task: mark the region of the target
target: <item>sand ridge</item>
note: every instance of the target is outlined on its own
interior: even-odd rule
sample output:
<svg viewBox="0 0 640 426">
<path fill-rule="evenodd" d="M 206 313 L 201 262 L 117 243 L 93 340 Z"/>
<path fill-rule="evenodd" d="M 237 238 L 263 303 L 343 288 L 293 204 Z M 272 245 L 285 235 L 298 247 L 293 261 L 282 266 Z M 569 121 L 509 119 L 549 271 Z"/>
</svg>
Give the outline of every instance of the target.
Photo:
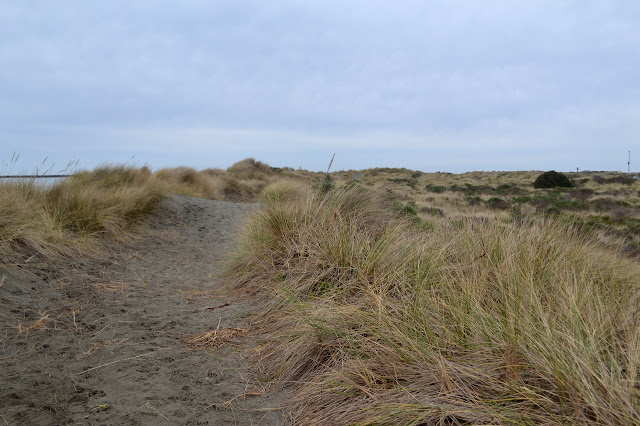
<svg viewBox="0 0 640 426">
<path fill-rule="evenodd" d="M 96 260 L 51 263 L 33 258 L 23 265 L 0 266 L 0 424 L 211 424 L 287 424 L 288 417 L 279 409 L 284 397 L 282 393 L 265 393 L 252 375 L 246 355 L 255 341 L 243 335 L 243 319 L 253 308 L 249 302 L 234 301 L 221 291 L 220 262 L 233 243 L 233 235 L 246 213 L 256 206 L 176 196 L 164 200 L 152 219 L 148 234 Z M 214 351 L 201 346 L 226 342 L 227 337 L 232 340 Z"/>
</svg>

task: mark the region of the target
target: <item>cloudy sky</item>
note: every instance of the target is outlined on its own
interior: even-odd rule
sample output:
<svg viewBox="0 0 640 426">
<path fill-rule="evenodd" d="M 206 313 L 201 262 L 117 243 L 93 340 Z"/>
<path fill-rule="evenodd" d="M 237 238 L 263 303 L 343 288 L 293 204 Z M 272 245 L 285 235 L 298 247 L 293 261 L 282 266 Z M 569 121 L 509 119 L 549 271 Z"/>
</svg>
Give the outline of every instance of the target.
<svg viewBox="0 0 640 426">
<path fill-rule="evenodd" d="M 45 159 L 57 169 L 76 159 L 86 169 L 105 162 L 147 164 L 154 168 L 185 165 L 197 168 L 224 167 L 249 156 L 273 165 L 325 170 L 335 151 L 335 169 L 356 169 L 380 166 L 403 167 L 425 171 L 516 170 L 626 170 L 627 152 L 632 150 L 632 169 L 640 170 L 640 4 L 637 0 L 420 0 L 252 0 L 103 0 L 1 0 L 0 5 L 0 149 L 4 170 L 15 152 L 21 156 L 13 171 L 32 171 Z"/>
</svg>

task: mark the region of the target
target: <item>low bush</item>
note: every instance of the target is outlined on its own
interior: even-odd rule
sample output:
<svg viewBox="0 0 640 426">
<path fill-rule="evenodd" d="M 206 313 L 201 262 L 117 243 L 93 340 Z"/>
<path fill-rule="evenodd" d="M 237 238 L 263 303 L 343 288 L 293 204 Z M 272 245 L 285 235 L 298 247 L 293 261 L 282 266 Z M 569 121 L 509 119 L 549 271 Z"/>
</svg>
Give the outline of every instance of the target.
<svg viewBox="0 0 640 426">
<path fill-rule="evenodd" d="M 462 192 L 469 196 L 476 194 L 492 194 L 496 192 L 494 188 L 490 186 L 486 185 L 473 185 L 468 183 L 463 186 L 460 186 L 456 184 L 450 186 L 449 190 L 456 192 Z"/>
<path fill-rule="evenodd" d="M 417 180 L 413 179 L 399 178 L 388 178 L 388 181 L 395 183 L 406 183 L 410 188 L 415 189 L 417 188 Z"/>
<path fill-rule="evenodd" d="M 519 197 L 515 197 L 513 200 L 514 203 L 528 203 L 532 201 L 533 199 L 532 197 L 528 196 L 521 196 Z"/>
<path fill-rule="evenodd" d="M 574 186 L 567 176 L 561 173 L 552 170 L 548 172 L 543 173 L 537 177 L 533 184 L 534 188 L 547 188 L 564 187 L 569 188 Z"/>
<path fill-rule="evenodd" d="M 495 192 L 499 194 L 519 194 L 525 191 L 524 190 L 524 189 L 518 186 L 511 184 L 500 184 L 495 188 Z"/>
<path fill-rule="evenodd" d="M 429 184 L 424 188 L 427 190 L 434 193 L 444 193 L 446 189 L 444 186 L 436 186 Z"/>
<path fill-rule="evenodd" d="M 510 207 L 510 203 L 505 200 L 501 198 L 495 197 L 491 197 L 493 198 L 489 198 L 486 202 L 487 207 L 491 209 L 502 210 L 507 209 Z"/>
</svg>

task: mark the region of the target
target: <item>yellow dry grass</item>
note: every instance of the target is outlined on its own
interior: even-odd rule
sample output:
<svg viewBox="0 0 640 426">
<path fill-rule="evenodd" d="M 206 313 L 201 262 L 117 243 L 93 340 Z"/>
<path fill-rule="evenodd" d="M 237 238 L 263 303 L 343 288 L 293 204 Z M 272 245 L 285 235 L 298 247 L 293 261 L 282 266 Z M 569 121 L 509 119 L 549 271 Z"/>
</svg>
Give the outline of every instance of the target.
<svg viewBox="0 0 640 426">
<path fill-rule="evenodd" d="M 163 169 L 157 172 L 156 176 L 164 185 L 164 190 L 168 192 L 184 195 L 217 200 L 225 200 L 225 183 L 221 177 L 197 171 L 191 168 L 183 167 L 169 169 Z"/>
<path fill-rule="evenodd" d="M 116 338 L 112 338 L 105 341 L 98 341 L 94 342 L 91 346 L 75 357 L 76 360 L 80 360 L 87 357 L 91 355 L 100 349 L 107 348 L 115 344 L 123 344 L 130 340 L 128 337 L 125 337 L 120 339 Z"/>
<path fill-rule="evenodd" d="M 5 258 L 31 256 L 46 258 L 58 256 L 71 256 L 88 247 L 86 243 L 99 238 L 127 239 L 137 232 L 137 227 L 167 193 L 171 193 L 218 200 L 243 201 L 254 201 L 265 186 L 287 179 L 297 180 L 292 174 L 273 171 L 268 165 L 249 159 L 235 164 L 227 171 L 210 169 L 201 172 L 185 167 L 161 170 L 154 173 L 147 167 L 139 168 L 121 165 L 107 165 L 99 167 L 92 171 L 81 171 L 64 180 L 49 186 L 38 184 L 34 179 L 21 182 L 0 181 L 0 253 Z"/>
<path fill-rule="evenodd" d="M 5 181 L 0 183 L 0 253 L 6 258 L 22 253 L 26 255 L 46 258 L 59 255 L 73 255 L 89 240 L 98 237 L 125 238 L 146 215 L 153 210 L 164 194 L 149 170 L 145 168 L 139 169 L 122 166 L 104 166 L 89 172 L 80 172 L 62 181 L 49 186 L 39 185 L 35 181 L 15 182 Z"/>
<path fill-rule="evenodd" d="M 215 349 L 230 341 L 237 336 L 245 333 L 245 329 L 235 328 L 217 328 L 205 333 L 190 335 L 185 338 L 186 343 L 191 347 L 195 349 Z"/>
<path fill-rule="evenodd" d="M 275 381 L 294 390 L 292 403 L 302 424 L 637 424 L 640 417 L 640 323 L 640 265 L 604 249 L 593 237 L 572 226 L 548 217 L 535 215 L 514 219 L 506 215 L 480 221 L 472 217 L 439 220 L 427 227 L 390 212 L 388 199 L 357 187 L 266 204 L 247 222 L 238 250 L 229 264 L 228 276 L 237 288 L 268 301 L 261 326 L 272 334 L 261 354 L 262 367 Z"/>
<path fill-rule="evenodd" d="M 536 215 L 551 216 L 583 227 L 593 233 L 604 243 L 610 246 L 619 247 L 630 255 L 640 255 L 640 183 L 631 175 L 615 172 L 575 172 L 566 174 L 575 184 L 574 188 L 537 189 L 532 186 L 540 171 L 499 172 L 470 172 L 461 174 L 439 173 L 425 173 L 403 169 L 370 169 L 360 171 L 335 172 L 331 174 L 337 187 L 358 186 L 391 193 L 400 202 L 411 206 L 422 220 L 432 223 L 470 218 L 491 221 L 510 221 L 515 217 Z"/>
<path fill-rule="evenodd" d="M 39 318 L 28 325 L 24 326 L 20 323 L 18 323 L 18 334 L 28 334 L 33 331 L 41 329 L 45 326 L 48 322 L 53 320 L 48 313 L 44 312 L 38 312 Z"/>
</svg>

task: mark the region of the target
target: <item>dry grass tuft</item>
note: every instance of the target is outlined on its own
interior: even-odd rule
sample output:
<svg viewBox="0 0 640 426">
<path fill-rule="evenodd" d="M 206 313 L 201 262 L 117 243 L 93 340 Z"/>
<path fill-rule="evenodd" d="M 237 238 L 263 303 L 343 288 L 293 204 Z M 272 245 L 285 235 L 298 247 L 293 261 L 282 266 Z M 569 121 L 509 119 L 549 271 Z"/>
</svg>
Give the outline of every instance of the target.
<svg viewBox="0 0 640 426">
<path fill-rule="evenodd" d="M 21 252 L 42 257 L 61 255 L 71 255 L 77 252 L 84 242 L 95 237 L 126 238 L 144 216 L 151 212 L 163 196 L 163 189 L 147 168 L 138 169 L 124 166 L 102 166 L 91 172 L 81 172 L 50 186 L 39 185 L 32 180 L 18 183 L 9 181 L 0 182 L 0 253 L 9 257 Z"/>
<path fill-rule="evenodd" d="M 305 197 L 311 188 L 311 186 L 307 183 L 302 181 L 288 180 L 279 180 L 267 185 L 257 197 L 258 201 L 262 203 L 281 202 L 295 200 L 299 200 Z"/>
<path fill-rule="evenodd" d="M 217 200 L 225 200 L 225 182 L 221 177 L 202 172 L 198 172 L 191 168 L 179 167 L 171 169 L 162 169 L 156 173 L 157 178 L 165 184 L 165 191 L 178 194 Z"/>
<path fill-rule="evenodd" d="M 241 201 L 253 201 L 267 185 L 286 178 L 272 170 L 268 165 L 252 159 L 247 159 L 234 164 L 227 171 L 216 169 L 209 169 L 202 171 L 197 171 L 193 169 L 182 167 L 171 169 L 163 169 L 156 173 L 157 178 L 165 185 L 165 191 L 185 195 L 218 200 Z"/>
<path fill-rule="evenodd" d="M 86 242 L 99 238 L 127 239 L 135 233 L 137 225 L 155 208 L 166 193 L 171 193 L 217 200 L 242 201 L 254 201 L 267 185 L 278 185 L 278 181 L 295 178 L 272 170 L 267 164 L 248 159 L 235 164 L 227 171 L 212 169 L 200 171 L 185 167 L 166 169 L 153 173 L 146 167 L 139 168 L 121 165 L 105 165 L 90 171 L 81 171 L 64 180 L 49 186 L 39 184 L 34 180 L 20 182 L 0 181 L 0 253 L 6 257 L 32 255 L 39 257 L 71 256 L 87 248 Z M 301 190 L 301 184 L 293 182 L 288 184 L 280 183 L 281 188 L 288 187 L 291 193 Z"/>
<path fill-rule="evenodd" d="M 300 199 L 266 203 L 247 223 L 238 249 L 230 263 L 228 275 L 237 288 L 271 300 L 265 309 L 263 327 L 273 335 L 261 353 L 262 368 L 276 381 L 295 390 L 292 401 L 303 424 L 490 424 L 637 424 L 640 417 L 640 310 L 639 265 L 606 250 L 585 233 L 551 218 L 536 217 L 507 220 L 443 219 L 427 227 L 392 214 L 385 199 L 355 187 Z"/>
<path fill-rule="evenodd" d="M 234 164 L 226 170 L 227 172 L 242 179 L 250 179 L 263 178 L 267 176 L 272 176 L 274 173 L 269 165 L 256 160 L 252 158 L 248 158 Z"/>
</svg>

